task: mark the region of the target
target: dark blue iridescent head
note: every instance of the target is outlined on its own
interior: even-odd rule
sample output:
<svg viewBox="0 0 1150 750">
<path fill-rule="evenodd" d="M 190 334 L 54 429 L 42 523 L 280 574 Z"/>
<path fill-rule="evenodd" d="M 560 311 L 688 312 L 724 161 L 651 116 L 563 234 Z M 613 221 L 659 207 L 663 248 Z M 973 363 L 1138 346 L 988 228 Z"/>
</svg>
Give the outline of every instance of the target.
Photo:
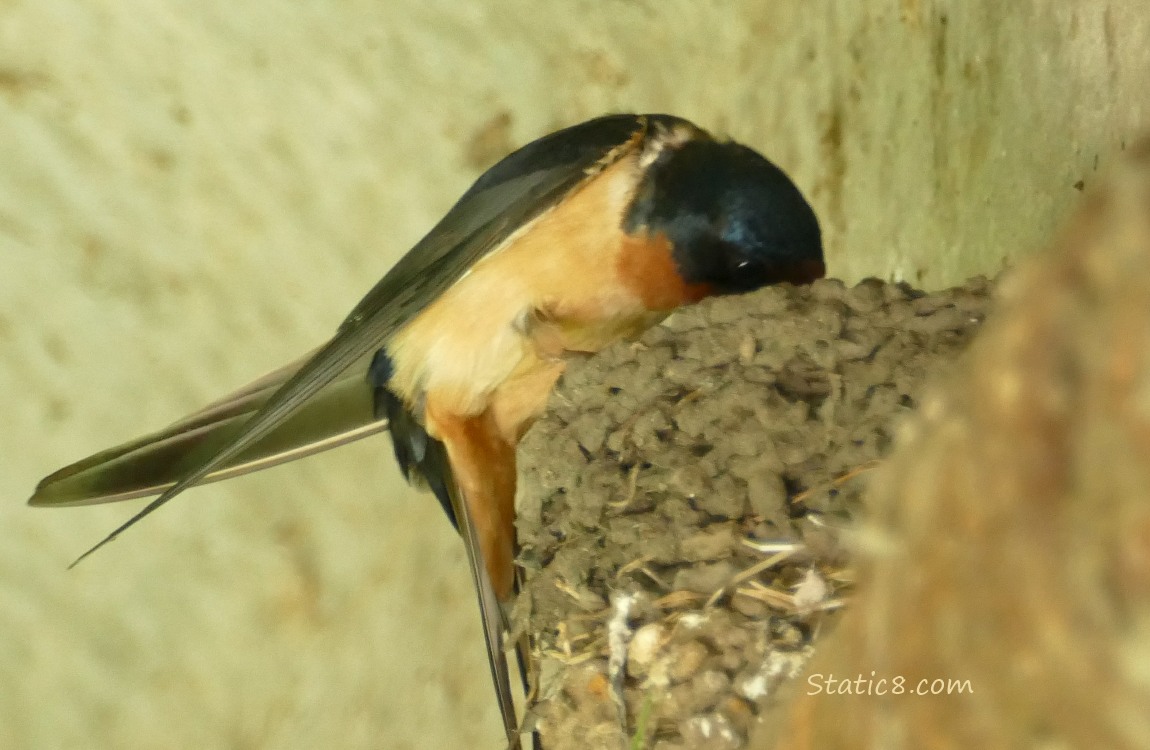
<svg viewBox="0 0 1150 750">
<path fill-rule="evenodd" d="M 709 286 L 717 294 L 745 292 L 778 282 L 809 283 L 825 274 L 820 228 L 815 214 L 793 182 L 780 169 L 753 150 L 738 143 L 695 140 L 664 150 L 649 168 L 623 223 L 629 233 L 665 234 L 672 243 L 672 255 L 684 282 Z"/>
</svg>

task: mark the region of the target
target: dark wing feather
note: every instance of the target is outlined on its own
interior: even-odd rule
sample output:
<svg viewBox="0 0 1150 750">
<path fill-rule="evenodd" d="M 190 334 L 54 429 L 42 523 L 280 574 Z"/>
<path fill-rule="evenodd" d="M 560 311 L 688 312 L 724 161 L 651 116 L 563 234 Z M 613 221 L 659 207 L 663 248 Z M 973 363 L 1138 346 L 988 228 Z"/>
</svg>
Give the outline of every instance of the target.
<svg viewBox="0 0 1150 750">
<path fill-rule="evenodd" d="M 34 506 L 73 506 L 111 502 L 157 494 L 168 488 L 193 467 L 189 462 L 226 442 L 300 366 L 299 361 L 269 375 L 165 429 L 100 452 L 51 474 L 40 482 L 29 503 Z M 348 373 L 323 389 L 275 429 L 203 478 L 200 483 L 219 481 L 311 455 L 388 429 L 386 419 L 376 419 L 370 393 L 359 378 Z"/>
<path fill-rule="evenodd" d="M 385 275 L 341 325 L 335 337 L 317 351 L 223 441 L 208 445 L 189 456 L 185 473 L 153 501 L 77 560 L 83 559 L 165 503 L 242 455 L 349 367 L 367 358 L 478 261 L 520 228 L 565 197 L 585 179 L 623 153 L 626 146 L 642 136 L 649 118 L 633 115 L 616 115 L 593 120 L 544 137 L 509 156 L 482 176 L 453 207 L 440 223 Z"/>
<path fill-rule="evenodd" d="M 442 490 L 441 503 L 450 508 L 449 516 L 458 521 L 457 527 L 463 539 L 481 613 L 481 621 L 491 673 L 509 750 L 518 750 L 521 746 L 509 671 L 503 647 L 502 636 L 508 629 L 507 619 L 488 575 L 485 563 L 480 557 L 480 543 L 463 499 L 454 480 L 445 446 L 431 437 L 424 461 L 436 468 L 433 475 L 443 482 L 441 489 L 436 489 L 437 496 Z"/>
</svg>

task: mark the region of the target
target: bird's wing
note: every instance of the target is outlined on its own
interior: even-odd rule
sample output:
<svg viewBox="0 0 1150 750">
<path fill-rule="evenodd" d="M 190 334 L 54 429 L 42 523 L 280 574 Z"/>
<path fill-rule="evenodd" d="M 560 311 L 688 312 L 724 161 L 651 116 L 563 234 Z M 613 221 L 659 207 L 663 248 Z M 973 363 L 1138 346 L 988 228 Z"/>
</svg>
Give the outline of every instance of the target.
<svg viewBox="0 0 1150 750">
<path fill-rule="evenodd" d="M 519 750 L 521 746 L 511 681 L 502 638 L 508 628 L 504 610 L 497 595 L 484 560 L 479 536 L 450 466 L 445 445 L 433 439 L 428 443 L 426 460 L 440 467 L 436 475 L 444 481 L 440 489 L 446 494 L 464 544 L 480 610 L 482 627 L 490 669 L 509 750 Z M 528 685 L 524 679 L 525 694 Z"/>
<path fill-rule="evenodd" d="M 166 428 L 137 439 L 100 452 L 49 475 L 39 483 L 29 503 L 34 506 L 71 506 L 104 503 L 153 495 L 166 490 L 191 468 L 190 461 L 221 445 L 306 361 L 301 359 L 266 376 Z M 205 476 L 200 483 L 213 482 L 253 472 L 341 445 L 387 429 L 387 420 L 374 417 L 371 394 L 358 377 L 342 377 L 333 381 L 274 430 Z"/>
<path fill-rule="evenodd" d="M 354 309 L 333 338 L 295 369 L 265 398 L 252 396 L 253 410 L 235 417 L 209 439 L 204 438 L 179 454 L 177 478 L 158 497 L 77 560 L 84 558 L 181 492 L 236 463 L 288 424 L 289 418 L 358 362 L 366 362 L 391 336 L 467 272 L 472 265 L 588 179 L 641 142 L 650 121 L 676 119 L 662 116 L 615 115 L 592 120 L 546 136 L 516 151 L 482 175 L 426 237 L 399 261 Z M 42 505 L 50 498 L 67 498 L 63 504 L 83 503 L 82 486 L 71 492 L 55 491 L 52 486 L 76 474 L 70 466 L 46 480 L 36 491 Z M 86 484 L 99 487 L 100 455 L 79 463 L 85 467 Z M 365 404 L 372 398 L 364 364 L 362 375 L 355 367 L 348 382 L 360 381 Z M 124 455 L 118 448 L 110 453 L 113 460 Z M 284 443 L 295 443 L 289 434 Z"/>
</svg>

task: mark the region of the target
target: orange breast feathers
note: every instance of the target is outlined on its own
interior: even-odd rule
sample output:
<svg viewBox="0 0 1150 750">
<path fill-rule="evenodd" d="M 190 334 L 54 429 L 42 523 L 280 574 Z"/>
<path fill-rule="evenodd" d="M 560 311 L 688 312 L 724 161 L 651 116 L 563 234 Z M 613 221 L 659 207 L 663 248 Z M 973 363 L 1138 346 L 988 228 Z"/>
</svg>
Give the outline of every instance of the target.
<svg viewBox="0 0 1150 750">
<path fill-rule="evenodd" d="M 629 236 L 621 229 L 625 212 L 641 176 L 635 155 L 626 156 L 587 182 L 579 190 L 520 230 L 474 267 L 394 337 L 387 347 L 395 368 L 390 387 L 412 406 L 421 404 L 427 432 L 444 442 L 455 477 L 467 503 L 495 589 L 501 597 L 510 594 L 513 577 L 514 535 L 514 449 L 523 433 L 541 413 L 562 370 L 566 352 L 594 352 L 619 339 L 637 335 L 681 304 L 699 299 L 706 290 L 687 286 L 677 274 L 666 237 Z"/>
</svg>

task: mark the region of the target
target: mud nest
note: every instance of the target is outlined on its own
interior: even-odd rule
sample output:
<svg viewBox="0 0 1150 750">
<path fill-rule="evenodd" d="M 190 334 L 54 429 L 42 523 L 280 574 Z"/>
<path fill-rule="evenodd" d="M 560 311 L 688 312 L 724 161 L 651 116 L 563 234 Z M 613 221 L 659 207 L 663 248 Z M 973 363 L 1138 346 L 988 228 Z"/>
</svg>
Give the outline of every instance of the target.
<svg viewBox="0 0 1150 750">
<path fill-rule="evenodd" d="M 961 287 L 927 295 L 908 286 L 868 280 L 850 288 L 832 279 L 805 288 L 777 287 L 746 296 L 719 299 L 676 314 L 636 343 L 620 345 L 569 367 L 548 414 L 529 434 L 520 451 L 522 486 L 518 530 L 527 577 L 513 614 L 513 634 L 529 633 L 540 668 L 530 716 L 549 750 L 595 747 L 674 748 L 742 748 L 778 689 L 797 674 L 812 653 L 819 634 L 850 593 L 853 575 L 843 531 L 856 514 L 872 467 L 888 452 L 898 422 L 914 409 L 924 382 L 951 365 L 977 331 L 991 304 L 992 283 L 976 278 Z"/>
</svg>

